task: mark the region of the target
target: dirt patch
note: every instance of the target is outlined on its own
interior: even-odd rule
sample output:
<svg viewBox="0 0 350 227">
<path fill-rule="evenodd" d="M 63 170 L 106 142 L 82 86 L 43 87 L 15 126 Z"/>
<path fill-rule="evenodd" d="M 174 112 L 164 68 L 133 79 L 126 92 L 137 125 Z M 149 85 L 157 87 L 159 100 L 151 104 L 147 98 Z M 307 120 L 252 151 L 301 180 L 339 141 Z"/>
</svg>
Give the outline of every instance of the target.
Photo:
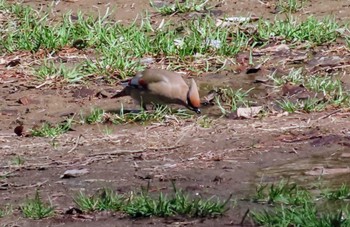
<svg viewBox="0 0 350 227">
<path fill-rule="evenodd" d="M 117 1 L 99 0 L 88 0 L 84 2 L 80 0 L 74 1 L 57 1 L 55 5 L 50 2 L 37 0 L 38 1 L 24 1 L 24 3 L 29 5 L 38 10 L 44 10 L 51 9 L 52 13 L 57 15 L 61 15 L 71 11 L 76 14 L 79 11 L 83 11 L 95 15 L 99 14 L 104 15 L 107 11 L 112 12 L 110 19 L 129 22 L 134 20 L 138 16 L 145 14 L 145 11 L 156 13 L 155 9 L 151 7 L 148 1 L 137 2 L 133 0 L 121 0 Z M 260 17 L 273 19 L 282 15 L 275 14 L 281 10 L 277 8 L 277 1 L 270 0 L 266 1 L 253 1 L 255 0 L 243 1 L 230 0 L 222 1 L 213 0 L 208 2 L 212 6 L 216 6 L 214 9 L 217 14 L 232 16 L 247 16 L 252 15 Z M 301 11 L 297 13 L 298 17 L 306 18 L 311 15 L 321 18 L 327 16 L 332 16 L 341 21 L 345 21 L 349 19 L 350 6 L 347 0 L 333 2 L 333 1 L 311 0 L 313 1 L 305 1 Z M 168 5 L 175 1 L 155 1 L 159 6 Z M 184 16 L 193 16 L 196 14 L 190 13 Z"/>
</svg>

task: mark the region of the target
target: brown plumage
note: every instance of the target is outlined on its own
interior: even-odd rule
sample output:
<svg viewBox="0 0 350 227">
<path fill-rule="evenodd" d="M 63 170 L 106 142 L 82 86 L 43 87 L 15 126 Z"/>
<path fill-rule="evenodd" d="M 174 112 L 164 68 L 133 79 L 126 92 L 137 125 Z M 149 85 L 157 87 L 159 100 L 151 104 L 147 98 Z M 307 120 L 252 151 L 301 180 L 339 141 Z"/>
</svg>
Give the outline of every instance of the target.
<svg viewBox="0 0 350 227">
<path fill-rule="evenodd" d="M 193 78 L 189 87 L 179 74 L 165 70 L 157 69 L 146 69 L 146 70 L 139 72 L 131 79 L 125 81 L 126 86 L 123 90 L 112 97 L 112 98 L 116 98 L 124 96 L 130 96 L 146 109 L 146 105 L 151 104 L 177 104 L 182 105 L 200 114 L 200 100 L 197 86 Z"/>
</svg>

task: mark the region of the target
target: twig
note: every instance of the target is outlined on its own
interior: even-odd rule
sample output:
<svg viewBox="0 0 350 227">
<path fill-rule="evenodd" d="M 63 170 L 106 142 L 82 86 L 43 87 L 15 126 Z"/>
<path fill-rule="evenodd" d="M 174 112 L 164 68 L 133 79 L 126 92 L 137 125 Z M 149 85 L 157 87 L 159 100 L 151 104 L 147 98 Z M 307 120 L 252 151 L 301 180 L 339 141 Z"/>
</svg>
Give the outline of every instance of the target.
<svg viewBox="0 0 350 227">
<path fill-rule="evenodd" d="M 242 219 L 240 223 L 241 226 L 243 226 L 243 224 L 246 218 L 250 211 L 249 209 L 249 207 L 243 216 Z"/>
<path fill-rule="evenodd" d="M 52 83 L 52 81 L 45 81 L 45 82 L 41 84 L 36 86 L 35 88 L 37 88 L 37 89 L 42 87 L 43 86 L 47 85 L 48 84 Z"/>
<path fill-rule="evenodd" d="M 314 136 L 302 137 L 304 138 L 289 139 L 291 140 L 287 139 L 283 139 L 281 140 L 282 142 L 291 143 L 299 142 L 313 139 L 320 138 L 323 136 L 319 135 L 312 135 Z"/>
<path fill-rule="evenodd" d="M 79 144 L 80 139 L 82 135 L 81 134 L 77 137 L 75 145 L 66 153 L 71 153 L 72 152 L 76 149 Z"/>
<path fill-rule="evenodd" d="M 183 146 L 185 145 L 177 145 L 173 146 L 165 147 L 152 148 L 148 148 L 136 150 L 120 150 L 111 152 L 97 153 L 88 155 L 88 157 L 92 157 L 108 155 L 118 155 L 129 154 L 142 153 L 147 151 L 164 150 L 172 150 Z"/>
<path fill-rule="evenodd" d="M 341 112 L 341 109 L 336 109 L 338 110 L 335 110 L 323 116 L 319 117 L 316 121 L 317 121 L 327 118 L 336 113 Z"/>
<path fill-rule="evenodd" d="M 33 184 L 22 186 L 15 186 L 16 189 L 24 189 L 36 187 L 40 187 L 44 184 L 48 182 L 48 180 L 44 180 L 46 181 L 40 182 Z"/>
</svg>

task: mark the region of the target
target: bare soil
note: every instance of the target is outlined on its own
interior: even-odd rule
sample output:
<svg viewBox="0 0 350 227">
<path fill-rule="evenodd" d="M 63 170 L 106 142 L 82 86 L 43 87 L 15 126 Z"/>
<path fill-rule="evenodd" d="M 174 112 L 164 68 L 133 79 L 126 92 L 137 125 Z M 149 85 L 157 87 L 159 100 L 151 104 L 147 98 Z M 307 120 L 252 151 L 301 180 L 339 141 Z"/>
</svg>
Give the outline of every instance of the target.
<svg viewBox="0 0 350 227">
<path fill-rule="evenodd" d="M 41 86 L 31 83 L 18 67 L 6 68 L 4 63 L 0 68 L 0 156 L 0 173 L 7 176 L 0 179 L 0 204 L 12 204 L 16 208 L 25 201 L 26 196 L 32 197 L 36 189 L 40 189 L 41 194 L 44 199 L 49 197 L 57 210 L 56 217 L 38 221 L 25 220 L 17 209 L 14 215 L 3 217 L 0 221 L 3 226 L 153 226 L 231 226 L 239 225 L 247 209 L 259 209 L 254 204 L 239 200 L 253 195 L 257 183 L 276 182 L 284 177 L 292 179 L 302 184 L 306 184 L 316 180 L 319 175 L 317 170 L 346 169 L 350 153 L 349 117 L 350 113 L 346 110 L 329 110 L 321 113 L 284 115 L 275 114 L 259 119 L 234 120 L 227 118 L 215 118 L 209 128 L 203 128 L 194 120 L 180 121 L 170 118 L 161 123 L 114 125 L 75 125 L 73 130 L 55 139 L 18 136 L 14 133 L 14 128 L 22 123 L 27 130 L 45 121 L 55 123 L 63 121 L 65 116 L 85 115 L 94 107 L 99 107 L 107 111 L 114 112 L 119 110 L 122 102 L 127 109 L 135 107 L 129 98 L 115 100 L 95 97 L 99 91 L 115 92 L 119 87 L 113 86 L 101 81 L 92 81 L 85 84 L 67 85 L 63 87 Z M 232 193 L 238 204 L 222 217 L 214 219 L 188 219 L 180 217 L 162 219 L 158 218 L 130 219 L 119 214 L 97 213 L 81 216 L 64 214 L 73 205 L 73 198 L 81 189 L 91 194 L 100 188 L 107 187 L 123 193 L 138 189 L 150 182 L 151 192 L 171 192 L 171 180 L 176 180 L 177 186 L 194 195 L 198 193 L 205 198 L 215 195 L 224 200 Z M 114 19 L 129 22 L 146 9 L 154 13 L 147 0 L 140 2 L 125 0 L 116 1 L 94 0 L 85 1 L 62 1 L 53 9 L 57 13 L 80 9 L 89 12 L 96 12 L 95 7 L 99 8 L 102 12 L 109 6 L 115 9 Z M 272 14 L 274 1 L 239 1 L 227 0 L 214 9 L 222 12 L 222 15 L 241 16 L 252 14 L 263 17 L 274 18 L 276 14 Z M 300 14 L 302 16 L 315 15 L 319 17 L 334 15 L 340 20 L 347 21 L 350 16 L 350 5 L 347 0 L 340 1 L 310 0 Z M 270 73 L 269 69 L 262 69 L 259 74 L 249 75 L 243 73 L 224 75 L 220 74 L 204 75 L 198 79 L 204 94 L 208 84 L 233 84 L 235 88 L 242 87 L 259 87 L 254 82 Z M 60 177 L 66 170 L 87 168 L 89 173 L 75 178 L 61 179 Z M 260 87 L 254 95 L 259 102 L 268 103 L 265 87 Z M 47 1 L 24 1 L 36 8 L 52 3 Z M 204 113 L 214 117 L 218 112 L 217 107 L 204 107 Z M 17 166 L 13 164 L 13 159 L 18 156 L 24 159 L 24 164 Z M 331 184 L 345 182 L 342 174 L 336 174 L 338 181 L 331 181 Z M 254 226 L 248 217 L 243 226 Z M 332 173 L 325 176 L 326 181 L 332 179 L 336 175 Z M 349 79 L 347 75 L 341 78 L 348 85 Z M 106 126 L 113 131 L 109 134 L 105 133 Z M 156 21 L 162 17 L 155 15 Z M 325 55 L 332 53 L 319 51 Z M 341 57 L 349 57 L 348 52 Z M 311 57 L 310 62 L 316 55 Z"/>
</svg>

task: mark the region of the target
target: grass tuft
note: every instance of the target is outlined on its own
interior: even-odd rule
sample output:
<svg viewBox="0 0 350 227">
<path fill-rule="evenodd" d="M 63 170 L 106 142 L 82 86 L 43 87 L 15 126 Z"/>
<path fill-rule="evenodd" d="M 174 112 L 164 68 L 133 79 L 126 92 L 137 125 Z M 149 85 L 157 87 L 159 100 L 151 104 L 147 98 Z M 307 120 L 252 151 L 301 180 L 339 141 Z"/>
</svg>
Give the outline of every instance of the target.
<svg viewBox="0 0 350 227">
<path fill-rule="evenodd" d="M 259 185 L 256 189 L 256 194 L 253 199 L 254 202 L 272 204 L 278 203 L 283 204 L 294 204 L 292 205 L 302 204 L 310 199 L 311 195 L 304 189 L 294 183 L 291 183 L 282 181 L 277 184 L 267 185 L 269 184 L 263 185 Z"/>
<path fill-rule="evenodd" d="M 152 111 L 146 111 L 143 109 L 139 110 L 141 111 L 124 113 L 123 107 L 120 111 L 120 113 L 115 115 L 111 116 L 111 121 L 115 124 L 132 123 L 136 122 L 140 122 L 145 123 L 151 121 L 163 121 L 171 117 L 176 119 L 178 117 L 182 119 L 187 119 L 193 116 L 194 115 L 187 112 L 189 111 L 182 109 L 173 110 L 167 106 L 161 105 L 156 105 L 154 110 Z"/>
<path fill-rule="evenodd" d="M 303 86 L 310 97 L 303 99 L 299 99 L 293 98 L 293 95 L 292 95 L 281 100 L 277 101 L 277 103 L 281 109 L 290 113 L 293 113 L 297 111 L 310 112 L 321 111 L 325 109 L 330 106 L 333 107 L 346 107 L 350 106 L 350 95 L 349 91 L 344 90 L 342 82 L 338 79 L 336 75 L 317 75 L 319 74 L 312 75 L 308 75 L 303 72 L 302 68 L 290 70 L 289 74 L 280 77 L 273 73 L 270 78 L 274 83 L 277 88 L 279 88 L 287 84 L 291 84 L 294 86 Z"/>
<path fill-rule="evenodd" d="M 273 184 L 269 186 L 267 185 L 257 187 L 257 193 L 255 197 L 255 202 L 263 202 L 270 205 L 262 211 L 255 211 L 249 214 L 255 223 L 260 226 L 315 226 L 319 227 L 336 226 L 350 226 L 350 217 L 347 206 L 341 206 L 337 208 L 333 206 L 329 209 L 325 208 L 324 203 L 319 204 L 315 198 L 309 192 L 295 184 L 291 184 L 281 181 L 277 186 Z M 349 189 L 343 185 L 342 187 L 331 192 L 321 193 L 321 198 L 338 199 L 342 199 L 346 197 Z"/>
<path fill-rule="evenodd" d="M 220 88 L 216 89 L 217 96 L 215 97 L 215 101 L 218 106 L 220 109 L 223 115 L 230 113 L 237 110 L 240 107 L 248 107 L 251 105 L 251 101 L 248 99 L 248 95 L 251 90 L 253 90 L 253 88 L 247 91 L 242 91 L 242 89 L 234 90 L 231 88 Z"/>
<path fill-rule="evenodd" d="M 350 199 L 350 188 L 346 184 L 342 184 L 340 188 L 333 190 L 328 189 L 321 193 L 321 196 L 329 200 L 346 200 Z"/>
<path fill-rule="evenodd" d="M 52 216 L 54 213 L 54 208 L 50 205 L 44 203 L 41 198 L 38 191 L 37 190 L 33 199 L 29 199 L 21 206 L 21 210 L 23 214 L 26 218 L 36 219 L 40 219 Z"/>
<path fill-rule="evenodd" d="M 104 123 L 106 120 L 106 116 L 107 118 L 105 111 L 101 109 L 97 108 L 92 108 L 89 115 L 85 117 L 84 118 L 83 122 L 89 124 Z"/>
<path fill-rule="evenodd" d="M 12 206 L 8 205 L 5 206 L 1 208 L 0 209 L 0 218 L 4 217 L 5 216 L 9 215 L 13 213 L 13 209 Z"/>
<path fill-rule="evenodd" d="M 123 202 L 123 196 L 121 196 L 109 189 L 102 189 L 98 194 L 91 196 L 89 196 L 81 192 L 80 193 L 74 200 L 74 201 L 79 208 L 84 211 L 102 211 L 107 210 L 114 211 L 118 211 L 121 209 Z"/>
<path fill-rule="evenodd" d="M 175 4 L 165 5 L 161 7 L 155 7 L 154 1 L 150 1 L 150 5 L 156 9 L 161 15 L 168 15 L 180 13 L 194 12 L 205 11 L 203 10 L 208 10 L 213 7 L 207 7 L 208 0 L 186 0 L 182 1 L 178 0 L 175 0 Z"/>
<path fill-rule="evenodd" d="M 104 189 L 101 193 L 90 197 L 82 193 L 81 192 L 75 200 L 75 202 L 79 208 L 85 211 L 100 211 L 105 210 L 116 211 L 120 211 L 125 213 L 132 217 L 148 217 L 152 216 L 161 217 L 180 215 L 191 217 L 215 217 L 224 214 L 228 209 L 227 204 L 231 198 L 230 196 L 225 202 L 218 201 L 220 200 L 213 201 L 213 198 L 208 199 L 196 198 L 192 199 L 181 190 L 177 190 L 174 185 L 174 193 L 171 195 L 161 193 L 157 196 L 150 195 L 148 190 L 143 190 L 139 193 L 132 192 L 128 197 L 119 195 L 109 190 Z"/>
<path fill-rule="evenodd" d="M 73 119 L 68 119 L 68 120 L 63 123 L 62 123 L 55 125 L 51 125 L 51 124 L 46 122 L 41 125 L 43 126 L 40 127 L 31 129 L 31 134 L 32 136 L 41 137 L 56 137 L 62 134 L 63 134 L 71 129 Z"/>
</svg>

